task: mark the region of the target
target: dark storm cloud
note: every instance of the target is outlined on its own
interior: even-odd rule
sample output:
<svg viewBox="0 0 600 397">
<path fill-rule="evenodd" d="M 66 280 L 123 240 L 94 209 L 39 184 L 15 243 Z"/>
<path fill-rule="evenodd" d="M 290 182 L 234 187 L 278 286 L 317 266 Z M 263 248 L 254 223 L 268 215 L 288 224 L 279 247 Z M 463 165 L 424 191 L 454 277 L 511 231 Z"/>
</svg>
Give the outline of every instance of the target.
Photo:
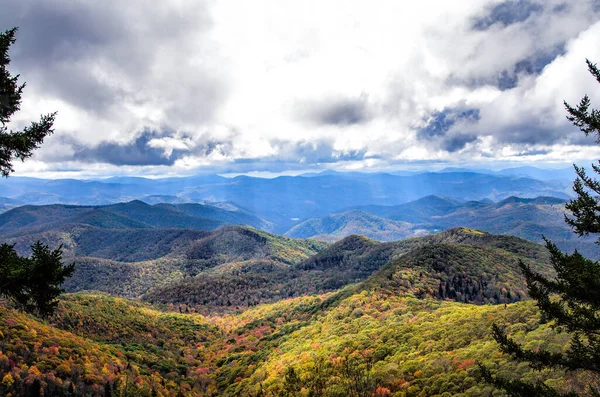
<svg viewBox="0 0 600 397">
<path fill-rule="evenodd" d="M 477 20 L 473 24 L 473 30 L 484 30 L 488 29 L 494 25 L 498 24 L 505 27 L 517 23 L 525 21 L 533 14 L 542 11 L 542 7 L 538 4 L 527 0 L 519 0 L 515 1 L 509 0 L 492 7 L 487 15 Z"/>
<path fill-rule="evenodd" d="M 370 117 L 366 95 L 362 95 L 357 98 L 337 98 L 329 100 L 311 101 L 305 102 L 299 105 L 297 111 L 299 117 L 316 125 L 325 125 L 344 126 L 362 124 L 368 121 Z"/>
</svg>

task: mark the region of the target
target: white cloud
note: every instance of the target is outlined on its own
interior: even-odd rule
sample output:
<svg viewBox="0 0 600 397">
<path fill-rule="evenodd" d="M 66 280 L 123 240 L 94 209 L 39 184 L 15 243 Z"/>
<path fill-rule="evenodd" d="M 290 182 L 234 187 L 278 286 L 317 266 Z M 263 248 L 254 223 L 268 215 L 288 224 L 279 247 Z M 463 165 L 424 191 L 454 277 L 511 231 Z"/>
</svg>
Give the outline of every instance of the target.
<svg viewBox="0 0 600 397">
<path fill-rule="evenodd" d="M 50 0 L 42 5 L 31 0 L 0 0 L 6 12 L 0 21 L 6 28 L 18 24 L 21 30 L 13 52 L 13 67 L 28 83 L 22 110 L 14 124 L 18 126 L 44 112 L 59 110 L 55 135 L 48 140 L 33 160 L 18 166 L 20 173 L 65 170 L 76 172 L 187 173 L 206 168 L 259 171 L 268 166 L 295 169 L 300 161 L 308 168 L 337 163 L 339 168 L 384 167 L 395 162 L 460 161 L 546 161 L 570 155 L 594 156 L 594 147 L 578 150 L 585 141 L 565 120 L 562 98 L 575 103 L 585 92 L 600 101 L 599 89 L 585 70 L 584 58 L 600 60 L 598 11 L 591 0 L 560 1 L 442 1 L 399 2 L 262 0 L 251 2 L 231 0 L 154 2 L 137 0 L 125 3 L 113 0 L 99 4 L 84 1 Z M 444 112 L 478 109 L 479 121 L 460 121 L 423 133 Z M 139 166 L 99 152 L 114 148 L 126 155 L 135 147 Z M 84 162 L 81 152 L 95 154 Z"/>
</svg>

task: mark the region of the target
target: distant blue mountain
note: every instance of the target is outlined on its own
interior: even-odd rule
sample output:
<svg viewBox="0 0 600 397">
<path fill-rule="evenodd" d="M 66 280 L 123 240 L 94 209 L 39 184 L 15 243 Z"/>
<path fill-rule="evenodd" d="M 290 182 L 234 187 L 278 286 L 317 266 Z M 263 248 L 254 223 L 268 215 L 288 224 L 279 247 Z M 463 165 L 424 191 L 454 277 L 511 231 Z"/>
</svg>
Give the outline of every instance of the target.
<svg viewBox="0 0 600 397">
<path fill-rule="evenodd" d="M 229 202 L 275 224 L 277 232 L 284 232 L 299 221 L 338 212 L 345 208 L 367 205 L 398 205 L 430 195 L 437 195 L 460 201 L 501 200 L 511 196 L 527 197 L 548 196 L 568 198 L 571 182 L 564 180 L 541 180 L 526 177 L 475 172 L 429 172 L 400 175 L 386 173 L 328 172 L 310 176 L 285 176 L 269 179 L 242 176 L 227 178 L 215 175 L 154 179 L 131 177 L 117 177 L 101 180 L 56 179 L 52 180 L 12 177 L 0 183 L 0 196 L 27 204 L 49 204 L 106 205 L 138 199 L 154 204 L 160 202 L 161 195 L 166 203 L 182 203 L 186 202 L 207 203 Z"/>
<path fill-rule="evenodd" d="M 472 172 L 493 175 L 523 177 L 547 181 L 558 180 L 573 181 L 576 176 L 573 167 L 553 169 L 547 169 L 530 166 L 523 166 L 519 167 L 516 167 L 504 169 L 497 171 L 481 168 L 467 168 L 447 167 L 437 172 L 444 173 L 449 173 Z"/>
<path fill-rule="evenodd" d="M 361 234 L 377 240 L 386 241 L 397 239 L 401 235 L 407 237 L 436 232 L 457 227 L 467 227 L 495 234 L 507 234 L 527 239 L 534 242 L 543 243 L 542 235 L 549 238 L 562 249 L 570 252 L 576 249 L 585 256 L 596 259 L 600 257 L 600 250 L 594 238 L 588 237 L 579 238 L 564 221 L 566 212 L 564 199 L 542 196 L 534 198 L 508 197 L 495 203 L 488 200 L 463 202 L 444 197 L 430 195 L 411 202 L 393 206 L 377 205 L 357 206 L 352 211 L 344 210 L 339 213 L 307 220 L 291 228 L 286 234 L 291 237 L 316 238 L 327 241 L 335 241 L 353 234 Z M 373 219 L 365 215 L 372 214 Z"/>
</svg>

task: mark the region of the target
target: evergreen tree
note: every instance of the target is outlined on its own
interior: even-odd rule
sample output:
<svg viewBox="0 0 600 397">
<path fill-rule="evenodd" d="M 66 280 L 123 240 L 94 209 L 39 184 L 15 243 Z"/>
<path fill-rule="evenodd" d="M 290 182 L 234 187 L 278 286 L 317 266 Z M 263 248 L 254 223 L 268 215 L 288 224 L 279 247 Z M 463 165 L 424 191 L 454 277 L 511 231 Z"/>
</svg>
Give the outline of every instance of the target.
<svg viewBox="0 0 600 397">
<path fill-rule="evenodd" d="M 52 313 L 57 303 L 56 298 L 64 291 L 58 287 L 74 272 L 74 265 L 63 266 L 61 248 L 52 251 L 46 246 L 37 241 L 32 247 L 32 257 L 20 257 L 11 245 L 4 244 L 0 245 L 0 295 L 10 299 L 15 302 L 18 306 L 26 311 L 44 316 Z"/>
<path fill-rule="evenodd" d="M 526 349 L 507 336 L 498 325 L 493 325 L 493 334 L 502 351 L 509 354 L 519 361 L 528 362 L 534 369 L 553 368 L 562 368 L 569 371 L 584 370 L 596 375 L 596 380 L 600 374 L 600 263 L 585 258 L 576 251 L 572 254 L 563 253 L 550 241 L 546 239 L 546 244 L 551 256 L 551 262 L 556 272 L 556 279 L 547 279 L 522 263 L 520 265 L 525 275 L 530 296 L 536 300 L 543 318 L 551 322 L 556 329 L 562 332 L 568 332 L 572 335 L 570 344 L 565 354 L 544 351 Z M 587 175 L 583 167 L 575 166 L 577 177 L 574 183 L 574 190 L 577 196 L 565 206 L 572 212 L 573 217 L 565 217 L 567 222 L 579 236 L 600 233 L 600 182 Z M 484 378 L 498 387 L 504 389 L 512 396 L 564 396 L 560 392 L 542 383 L 532 384 L 519 380 L 508 380 L 492 376 L 487 368 L 481 367 Z M 564 102 L 568 114 L 567 118 L 587 135 L 594 134 L 600 144 L 600 110 L 590 109 L 590 100 L 587 94 L 575 108 Z M 589 71 L 600 84 L 600 71 L 596 65 L 586 60 Z M 600 384 L 593 384 L 584 392 L 594 396 L 600 396 Z M 592 165 L 593 171 L 600 174 L 600 163 Z M 577 392 L 570 392 L 565 396 L 579 396 Z"/>
<path fill-rule="evenodd" d="M 12 164 L 15 159 L 24 160 L 32 155 L 34 150 L 38 148 L 46 137 L 54 132 L 52 128 L 56 113 L 41 116 L 40 120 L 32 123 L 21 131 L 15 131 L 9 130 L 7 125 L 14 114 L 20 109 L 22 93 L 26 83 L 18 84 L 19 75 L 14 76 L 7 70 L 10 60 L 8 53 L 10 47 L 15 41 L 16 28 L 0 33 L 0 157 L 0 172 L 5 178 L 13 171 Z"/>
<path fill-rule="evenodd" d="M 61 248 L 53 251 L 39 242 L 32 246 L 32 256 L 27 258 L 20 257 L 11 245 L 4 244 L 0 245 L 0 295 L 13 301 L 26 311 L 46 315 L 52 312 L 56 304 L 56 298 L 62 291 L 59 287 L 73 272 L 73 266 L 63 266 Z M 40 146 L 46 136 L 51 135 L 55 113 L 42 116 L 40 121 L 32 123 L 21 131 L 9 130 L 8 125 L 12 116 L 20 109 L 21 97 L 25 84 L 18 84 L 18 75 L 14 76 L 7 70 L 10 60 L 8 53 L 10 47 L 15 41 L 16 28 L 0 33 L 0 174 L 6 178 L 13 170 L 12 164 L 15 159 L 24 160 L 32 155 L 34 150 Z"/>
</svg>

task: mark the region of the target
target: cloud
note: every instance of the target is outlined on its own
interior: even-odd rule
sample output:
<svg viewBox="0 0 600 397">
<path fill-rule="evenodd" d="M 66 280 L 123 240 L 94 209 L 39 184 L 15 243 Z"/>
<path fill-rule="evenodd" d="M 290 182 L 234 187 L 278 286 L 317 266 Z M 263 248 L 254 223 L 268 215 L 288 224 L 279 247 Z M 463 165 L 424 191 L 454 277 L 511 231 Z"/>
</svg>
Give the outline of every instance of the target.
<svg viewBox="0 0 600 397">
<path fill-rule="evenodd" d="M 86 146 L 74 141 L 67 141 L 62 143 L 72 146 L 72 153 L 62 157 L 63 161 L 69 159 L 85 163 L 101 163 L 119 166 L 123 165 L 134 166 L 172 166 L 178 161 L 191 156 L 205 158 L 215 153 L 226 157 L 233 148 L 233 143 L 229 140 L 220 140 L 213 137 L 204 136 L 200 139 L 193 139 L 182 134 L 171 131 L 153 131 L 145 130 L 131 141 L 123 143 L 104 142 L 96 146 Z"/>
<path fill-rule="evenodd" d="M 594 145 L 595 143 L 574 127 L 565 119 L 566 113 L 563 104 L 563 100 L 576 104 L 585 93 L 589 94 L 596 107 L 600 104 L 600 92 L 593 78 L 586 70 L 585 58 L 600 59 L 600 51 L 594 43 L 600 32 L 600 23 L 596 23 L 566 44 L 565 53 L 546 66 L 539 75 L 527 78 L 514 89 L 503 92 L 491 101 L 480 106 L 481 116 L 477 128 L 487 134 L 494 136 L 499 144 L 511 144 L 546 145 L 559 144 Z"/>
<path fill-rule="evenodd" d="M 446 109 L 446 110 L 432 114 L 428 119 L 425 126 L 419 130 L 418 135 L 421 139 L 426 139 L 437 136 L 444 136 L 457 122 L 476 123 L 480 118 L 480 113 L 478 109 L 468 109 L 464 110 L 458 109 Z"/>
<path fill-rule="evenodd" d="M 58 105 L 57 134 L 75 136 L 80 140 L 95 145 L 107 138 L 122 140 L 130 138 L 147 125 L 156 128 L 164 126 L 174 129 L 209 124 L 225 98 L 228 90 L 223 68 L 220 64 L 219 54 L 209 36 L 212 25 L 207 2 L 181 3 L 157 3 L 141 0 L 124 3 L 114 0 L 102 2 L 75 2 L 60 0 L 37 1 L 24 0 L 16 2 L 7 1 L 0 19 L 0 26 L 20 26 L 17 43 L 11 53 L 15 70 L 21 73 L 28 86 L 23 107 L 26 112 L 46 101 L 46 106 Z"/>
<path fill-rule="evenodd" d="M 22 110 L 14 120 L 16 126 L 23 125 L 45 113 L 58 110 L 55 135 L 49 138 L 33 158 L 18 166 L 19 172 L 51 172 L 60 168 L 84 172 L 181 173 L 211 170 L 278 170 L 318 167 L 356 169 L 397 164 L 429 164 L 441 162 L 500 161 L 508 158 L 574 161 L 573 155 L 595 156 L 593 139 L 587 139 L 566 121 L 562 99 L 575 103 L 586 93 L 600 105 L 600 91 L 585 70 L 584 58 L 600 61 L 597 38 L 600 33 L 600 9 L 596 0 L 494 0 L 489 2 L 426 0 L 419 2 L 380 1 L 373 3 L 348 0 L 341 9 L 336 1 L 257 0 L 253 3 L 230 0 L 187 2 L 169 0 L 158 3 L 147 0 L 91 2 L 60 0 L 3 0 L 0 28 L 20 27 L 16 45 L 11 51 L 13 72 L 21 73 L 27 83 Z"/>
<path fill-rule="evenodd" d="M 440 112 L 435 112 L 425 121 L 425 125 L 417 131 L 417 137 L 420 141 L 438 145 L 438 147 L 448 152 L 455 152 L 463 149 L 468 144 L 477 140 L 477 136 L 473 133 L 465 134 L 460 131 L 461 127 L 475 124 L 479 121 L 480 117 L 479 109 L 446 109 Z"/>
<path fill-rule="evenodd" d="M 366 94 L 362 94 L 357 98 L 337 98 L 329 100 L 303 101 L 299 104 L 298 114 L 300 118 L 308 121 L 314 124 L 321 125 L 344 126 L 366 123 L 370 118 Z"/>
<path fill-rule="evenodd" d="M 122 144 L 110 142 L 104 143 L 94 147 L 76 146 L 72 157 L 76 161 L 96 163 L 95 162 L 112 164 L 117 166 L 122 165 L 142 166 L 151 165 L 171 165 L 187 151 L 176 149 L 172 150 L 170 154 L 165 153 L 164 149 L 158 147 L 154 147 L 149 144 L 158 134 L 149 131 L 145 131 L 131 142 Z"/>
<path fill-rule="evenodd" d="M 332 163 L 347 161 L 359 161 L 365 159 L 367 156 L 366 150 L 344 150 L 336 149 L 333 141 L 327 140 L 317 140 L 294 142 L 289 141 L 273 140 L 270 143 L 277 155 L 266 159 L 271 160 L 277 158 L 289 162 L 297 161 L 299 163 L 309 164 Z"/>
</svg>

